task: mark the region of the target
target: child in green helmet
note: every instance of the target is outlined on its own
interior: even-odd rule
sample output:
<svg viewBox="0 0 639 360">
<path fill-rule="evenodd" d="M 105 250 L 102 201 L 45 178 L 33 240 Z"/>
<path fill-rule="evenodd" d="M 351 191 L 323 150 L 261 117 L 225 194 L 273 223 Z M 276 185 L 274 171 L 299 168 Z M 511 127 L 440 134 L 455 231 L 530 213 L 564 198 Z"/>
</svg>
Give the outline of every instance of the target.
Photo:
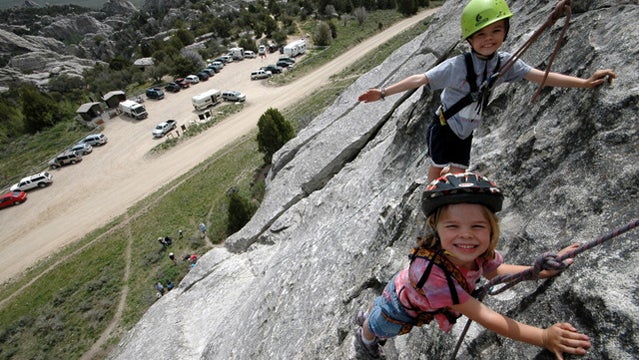
<svg viewBox="0 0 639 360">
<path fill-rule="evenodd" d="M 510 54 L 499 50 L 505 39 L 509 29 L 509 18 L 513 16 L 504 0 L 471 0 L 464 9 L 462 15 L 462 37 L 468 42 L 473 50 L 468 54 L 456 56 L 445 61 L 424 73 L 413 75 L 387 87 L 378 89 L 369 89 L 358 97 L 358 101 L 369 102 L 380 100 L 388 96 L 426 85 L 432 90 L 443 89 L 440 97 L 441 105 L 434 114 L 433 122 L 429 128 L 429 137 L 428 150 L 432 161 L 428 174 L 428 180 L 432 181 L 445 171 L 458 172 L 463 171 L 469 167 L 472 136 L 474 129 L 479 126 L 482 116 L 482 111 L 488 100 L 488 95 L 481 100 L 473 99 L 469 94 L 476 91 L 480 84 L 497 72 L 511 58 Z M 592 88 L 616 77 L 613 69 L 598 70 L 590 77 L 586 79 L 550 72 L 544 85 L 559 87 Z M 545 75 L 543 71 L 533 68 L 519 59 L 506 71 L 497 78 L 493 86 L 525 79 L 537 83 L 541 83 Z"/>
<path fill-rule="evenodd" d="M 529 267 L 505 264 L 500 253 L 495 250 L 499 239 L 499 224 L 495 212 L 501 210 L 503 196 L 496 184 L 476 173 L 449 173 L 426 186 L 422 199 L 422 210 L 428 218 L 428 233 L 418 240 L 417 247 L 410 253 L 411 264 L 392 278 L 367 312 L 360 311 L 357 317 L 360 327 L 356 331 L 355 344 L 357 352 L 369 358 L 379 358 L 383 356 L 379 341 L 408 333 L 413 326 L 421 326 L 435 320 L 442 331 L 450 331 L 457 318 L 463 314 L 490 330 L 513 339 L 546 348 L 561 360 L 563 353 L 583 355 L 591 345 L 588 336 L 580 333 L 570 323 L 558 323 L 543 329 L 521 323 L 492 310 L 472 296 L 477 281 L 482 277 L 490 279 L 496 276 L 519 273 Z M 542 278 L 554 276 L 558 271 L 543 271 L 539 274 Z M 579 244 L 574 244 L 560 251 L 558 255 L 575 250 Z M 571 264 L 574 260 L 566 259 L 565 265 Z"/>
</svg>

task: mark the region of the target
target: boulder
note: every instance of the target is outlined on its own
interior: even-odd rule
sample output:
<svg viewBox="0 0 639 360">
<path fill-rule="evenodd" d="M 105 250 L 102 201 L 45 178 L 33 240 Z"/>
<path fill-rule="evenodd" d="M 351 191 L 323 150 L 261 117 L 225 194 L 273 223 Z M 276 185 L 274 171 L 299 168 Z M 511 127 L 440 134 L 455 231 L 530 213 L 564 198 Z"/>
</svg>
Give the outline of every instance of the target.
<svg viewBox="0 0 639 360">
<path fill-rule="evenodd" d="M 383 64 L 362 76 L 329 107 L 277 153 L 267 183 L 265 197 L 256 214 L 245 227 L 227 239 L 225 246 L 206 253 L 178 287 L 157 301 L 111 355 L 111 359 L 355 359 L 353 314 L 369 305 L 396 271 L 407 265 L 407 254 L 425 223 L 418 206 L 429 162 L 426 150 L 426 130 L 439 95 L 423 88 L 370 104 L 357 103 L 355 98 L 367 88 L 384 86 L 427 69 L 442 60 L 466 50 L 457 25 L 463 3 L 447 1 L 433 18 L 429 29 L 392 54 Z M 595 90 L 547 88 L 536 102 L 530 103 L 536 85 L 525 81 L 500 87 L 495 93 L 485 120 L 475 135 L 471 166 L 499 183 L 508 197 L 503 210 L 500 250 L 509 263 L 530 264 L 545 251 L 556 251 L 572 242 L 588 242 L 637 218 L 639 185 L 637 101 L 639 90 L 636 84 L 637 10 L 628 0 L 578 1 L 569 32 L 552 70 L 586 78 L 598 68 L 615 68 L 620 78 Z M 525 323 L 544 328 L 558 321 L 568 321 L 590 336 L 594 346 L 582 359 L 638 359 L 639 340 L 634 334 L 639 322 L 636 233 L 630 232 L 580 254 L 565 274 L 549 280 L 522 283 L 500 295 L 486 299 L 487 306 Z M 451 333 L 443 333 L 433 324 L 388 341 L 384 347 L 389 359 L 449 359 L 464 323 L 463 317 Z M 553 355 L 537 347 L 503 338 L 473 323 L 461 347 L 457 359 L 552 359 Z M 505 50 L 516 50 L 545 19 L 556 3 L 512 2 L 513 20 Z M 543 68 L 562 24 L 562 19 L 523 56 L 526 63 Z"/>
</svg>

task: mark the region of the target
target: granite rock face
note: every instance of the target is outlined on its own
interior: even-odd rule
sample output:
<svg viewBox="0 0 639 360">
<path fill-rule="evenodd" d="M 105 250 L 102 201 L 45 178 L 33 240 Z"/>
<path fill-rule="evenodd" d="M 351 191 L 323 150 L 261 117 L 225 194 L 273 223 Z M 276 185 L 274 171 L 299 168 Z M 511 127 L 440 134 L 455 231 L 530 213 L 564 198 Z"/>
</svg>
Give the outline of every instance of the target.
<svg viewBox="0 0 639 360">
<path fill-rule="evenodd" d="M 353 314 L 369 305 L 393 274 L 407 264 L 407 254 L 425 223 L 418 206 L 429 162 L 426 152 L 426 130 L 439 96 L 423 88 L 371 104 L 357 104 L 356 97 L 367 88 L 383 86 L 428 69 L 440 61 L 468 49 L 459 39 L 458 19 L 463 5 L 449 0 L 433 18 L 430 29 L 391 55 L 384 63 L 362 77 L 275 155 L 263 204 L 250 222 L 226 241 L 226 246 L 207 252 L 178 287 L 153 305 L 112 354 L 113 359 L 355 359 Z M 502 238 L 498 248 L 510 263 L 531 264 L 537 256 L 575 242 L 587 242 L 637 218 L 639 182 L 637 101 L 639 88 L 636 83 L 639 8 L 634 1 L 575 1 L 570 30 L 552 70 L 586 78 L 598 68 L 614 68 L 620 78 L 595 90 L 546 88 L 535 104 L 530 102 L 537 85 L 525 81 L 500 87 L 495 93 L 484 122 L 475 134 L 471 166 L 499 183 L 508 197 L 501 212 Z M 560 276 L 550 280 L 523 283 L 485 302 L 492 308 L 525 323 L 545 327 L 559 321 L 568 321 L 590 336 L 594 347 L 583 359 L 634 359 L 639 357 L 638 323 L 639 319 L 637 233 L 629 232 L 578 256 L 573 266 Z M 451 333 L 441 333 L 433 323 L 387 342 L 385 349 L 389 359 L 449 359 L 464 324 L 463 318 Z M 553 359 L 552 355 L 542 349 L 503 338 L 473 323 L 457 359 Z M 505 49 L 515 51 L 546 18 L 556 3 L 512 1 L 513 21 Z M 563 23 L 562 19 L 523 56 L 534 67 L 544 67 Z"/>
</svg>

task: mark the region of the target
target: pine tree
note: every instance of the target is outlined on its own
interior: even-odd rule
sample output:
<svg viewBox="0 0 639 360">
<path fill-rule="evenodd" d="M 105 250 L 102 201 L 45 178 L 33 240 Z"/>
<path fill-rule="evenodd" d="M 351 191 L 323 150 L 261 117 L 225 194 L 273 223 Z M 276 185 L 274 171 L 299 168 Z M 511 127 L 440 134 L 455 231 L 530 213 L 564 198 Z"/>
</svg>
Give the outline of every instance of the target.
<svg viewBox="0 0 639 360">
<path fill-rule="evenodd" d="M 273 154 L 283 146 L 286 142 L 295 136 L 293 127 L 283 116 L 277 109 L 269 108 L 260 118 L 258 122 L 258 135 L 257 133 L 258 150 L 264 154 L 264 160 L 267 165 L 271 163 Z"/>
<path fill-rule="evenodd" d="M 232 191 L 229 195 L 228 217 L 227 232 L 228 235 L 235 233 L 243 227 L 251 218 L 255 210 L 255 207 L 251 205 L 250 201 L 242 196 L 236 191 Z"/>
</svg>

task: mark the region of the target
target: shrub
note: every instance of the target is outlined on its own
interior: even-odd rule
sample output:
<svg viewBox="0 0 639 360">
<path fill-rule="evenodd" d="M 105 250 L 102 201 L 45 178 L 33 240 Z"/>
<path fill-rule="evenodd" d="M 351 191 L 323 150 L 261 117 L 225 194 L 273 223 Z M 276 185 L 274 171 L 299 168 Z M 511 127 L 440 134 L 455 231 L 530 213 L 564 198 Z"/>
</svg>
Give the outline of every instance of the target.
<svg viewBox="0 0 639 360">
<path fill-rule="evenodd" d="M 227 233 L 230 235 L 241 229 L 251 218 L 255 210 L 255 207 L 251 205 L 250 201 L 242 196 L 236 191 L 232 191 L 229 196 L 228 217 Z"/>
<path fill-rule="evenodd" d="M 258 135 L 257 133 L 258 150 L 264 154 L 264 163 L 271 164 L 273 154 L 283 146 L 286 142 L 294 137 L 294 130 L 292 126 L 277 109 L 269 108 L 260 118 L 258 122 Z"/>
</svg>

